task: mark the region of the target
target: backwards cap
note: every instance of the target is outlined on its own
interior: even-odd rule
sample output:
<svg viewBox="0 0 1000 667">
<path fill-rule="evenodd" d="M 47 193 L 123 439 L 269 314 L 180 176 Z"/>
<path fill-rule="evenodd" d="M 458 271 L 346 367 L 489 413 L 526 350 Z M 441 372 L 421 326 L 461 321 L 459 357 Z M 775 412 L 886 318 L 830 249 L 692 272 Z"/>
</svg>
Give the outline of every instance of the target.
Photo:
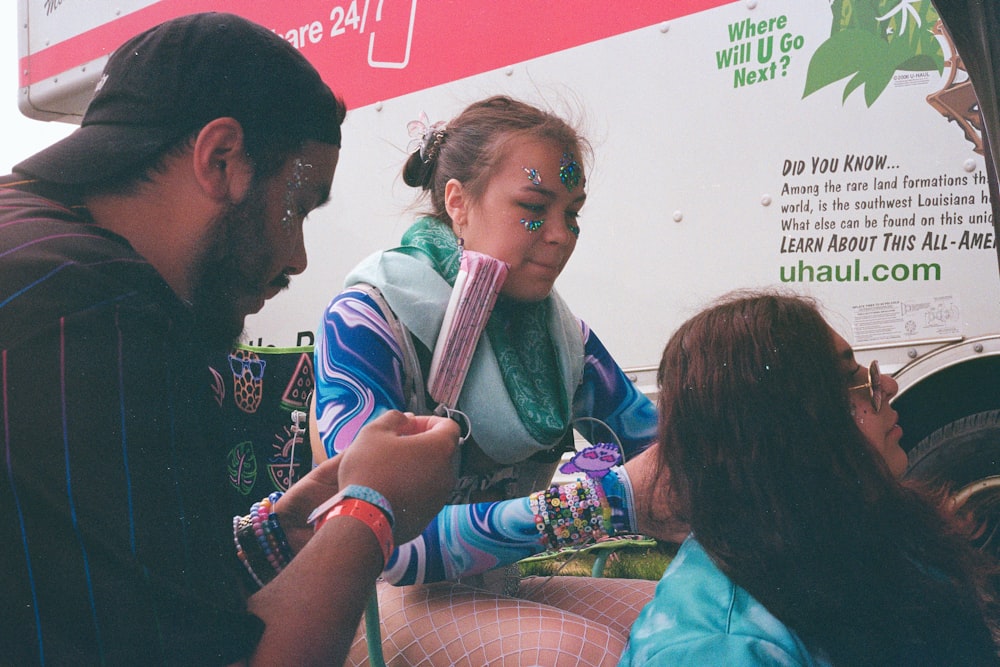
<svg viewBox="0 0 1000 667">
<path fill-rule="evenodd" d="M 13 167 L 15 171 L 57 184 L 80 185 L 111 179 L 132 169 L 144 167 L 164 150 L 218 117 L 233 117 L 243 125 L 247 134 L 262 133 L 299 140 L 312 140 L 340 146 L 343 107 L 312 65 L 294 47 L 271 31 L 238 16 L 222 13 L 206 13 L 183 16 L 163 23 L 129 40 L 111 55 L 80 127 L 72 134 Z"/>
</svg>

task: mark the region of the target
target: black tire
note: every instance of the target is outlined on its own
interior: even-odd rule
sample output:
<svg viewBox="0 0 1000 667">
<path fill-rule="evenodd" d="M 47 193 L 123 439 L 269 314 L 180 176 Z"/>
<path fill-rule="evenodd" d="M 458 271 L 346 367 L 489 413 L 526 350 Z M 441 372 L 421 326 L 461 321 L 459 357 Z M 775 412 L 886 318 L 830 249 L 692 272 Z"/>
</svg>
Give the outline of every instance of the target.
<svg viewBox="0 0 1000 667">
<path fill-rule="evenodd" d="M 934 487 L 945 487 L 954 498 L 962 511 L 972 517 L 983 529 L 976 543 L 1000 556 L 1000 410 L 989 410 L 959 419 L 931 433 L 909 452 L 909 465 L 904 478 Z"/>
</svg>

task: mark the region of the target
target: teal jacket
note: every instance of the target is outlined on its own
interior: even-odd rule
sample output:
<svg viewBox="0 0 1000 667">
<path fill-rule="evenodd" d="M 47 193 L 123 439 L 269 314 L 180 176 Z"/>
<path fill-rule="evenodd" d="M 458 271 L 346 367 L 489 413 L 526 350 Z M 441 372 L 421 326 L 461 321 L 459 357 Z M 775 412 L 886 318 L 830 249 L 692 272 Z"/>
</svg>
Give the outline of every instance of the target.
<svg viewBox="0 0 1000 667">
<path fill-rule="evenodd" d="M 742 665 L 822 667 L 830 664 L 809 651 L 797 636 L 745 590 L 733 583 L 716 565 L 693 537 L 688 536 L 657 586 L 654 598 L 642 611 L 632 627 L 628 645 L 619 666 L 658 665 L 682 666 L 687 665 Z"/>
</svg>

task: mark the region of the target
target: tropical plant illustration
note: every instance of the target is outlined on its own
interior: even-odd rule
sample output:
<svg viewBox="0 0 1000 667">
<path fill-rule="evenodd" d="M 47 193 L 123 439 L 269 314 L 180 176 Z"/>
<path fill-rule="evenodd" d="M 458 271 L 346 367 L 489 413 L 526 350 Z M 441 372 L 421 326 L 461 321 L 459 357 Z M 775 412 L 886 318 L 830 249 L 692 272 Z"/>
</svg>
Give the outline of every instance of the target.
<svg viewBox="0 0 1000 667">
<path fill-rule="evenodd" d="M 844 89 L 843 102 L 856 90 L 863 87 L 865 102 L 870 107 L 886 88 L 897 71 L 943 71 L 945 60 L 941 45 L 934 32 L 939 17 L 930 0 L 832 0 L 831 7 L 833 18 L 830 37 L 818 47 L 810 60 L 803 98 L 828 85 L 850 77 Z"/>
</svg>

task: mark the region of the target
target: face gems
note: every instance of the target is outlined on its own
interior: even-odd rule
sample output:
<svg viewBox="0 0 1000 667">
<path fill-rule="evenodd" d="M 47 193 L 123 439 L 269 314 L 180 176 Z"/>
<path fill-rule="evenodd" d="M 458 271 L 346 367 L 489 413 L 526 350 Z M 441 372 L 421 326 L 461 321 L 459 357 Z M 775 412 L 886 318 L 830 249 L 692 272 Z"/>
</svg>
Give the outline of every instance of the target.
<svg viewBox="0 0 1000 667">
<path fill-rule="evenodd" d="M 560 180 L 570 193 L 579 184 L 581 177 L 581 173 L 580 166 L 573 154 L 568 152 L 563 154 L 560 163 L 559 174 Z"/>
<path fill-rule="evenodd" d="M 532 184 L 537 186 L 541 184 L 542 181 L 541 176 L 538 170 L 534 168 L 522 167 L 523 171 L 526 173 L 529 180 Z M 541 227 L 545 220 L 533 220 L 525 218 L 520 219 L 521 223 L 529 233 L 536 231 Z"/>
<path fill-rule="evenodd" d="M 525 167 L 521 167 L 527 175 L 530 182 L 536 186 L 541 184 L 541 177 L 537 169 Z"/>
<path fill-rule="evenodd" d="M 295 194 L 302 189 L 305 179 L 303 174 L 306 168 L 311 168 L 313 165 L 304 163 L 301 158 L 295 158 L 292 170 L 286 185 L 286 190 L 284 198 L 285 210 L 281 222 L 283 228 L 289 230 L 292 222 L 299 213 L 295 198 Z"/>
</svg>

